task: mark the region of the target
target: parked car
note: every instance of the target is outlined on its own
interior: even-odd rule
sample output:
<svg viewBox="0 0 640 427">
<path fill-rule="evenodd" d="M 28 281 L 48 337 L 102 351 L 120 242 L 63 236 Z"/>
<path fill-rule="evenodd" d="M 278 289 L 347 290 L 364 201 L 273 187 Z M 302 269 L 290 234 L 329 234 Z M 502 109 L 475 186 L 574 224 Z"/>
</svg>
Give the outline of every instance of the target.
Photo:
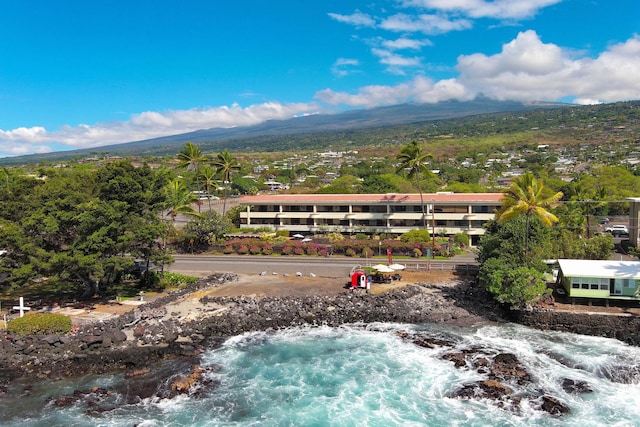
<svg viewBox="0 0 640 427">
<path fill-rule="evenodd" d="M 599 223 L 602 225 L 608 224 L 610 221 L 611 220 L 607 217 L 602 217 L 601 219 L 600 217 Z"/>
<path fill-rule="evenodd" d="M 617 225 L 617 224 L 605 228 L 605 232 L 609 232 L 613 234 L 614 236 L 618 236 L 624 234 L 628 234 L 628 229 L 626 225 Z"/>
</svg>

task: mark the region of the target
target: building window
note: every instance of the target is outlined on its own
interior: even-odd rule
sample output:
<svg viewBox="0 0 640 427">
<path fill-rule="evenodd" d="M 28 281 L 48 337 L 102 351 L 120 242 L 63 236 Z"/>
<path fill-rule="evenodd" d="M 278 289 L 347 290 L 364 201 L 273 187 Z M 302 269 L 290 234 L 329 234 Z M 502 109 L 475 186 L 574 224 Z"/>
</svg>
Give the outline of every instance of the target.
<svg viewBox="0 0 640 427">
<path fill-rule="evenodd" d="M 609 279 L 605 278 L 601 278 L 600 281 L 600 290 L 609 290 Z"/>
<path fill-rule="evenodd" d="M 463 206 L 449 205 L 450 206 L 445 205 L 440 209 L 436 208 L 436 212 L 447 213 L 466 213 L 468 212 L 468 208 L 467 206 Z"/>
<path fill-rule="evenodd" d="M 355 213 L 366 213 L 370 212 L 370 206 L 366 205 L 353 205 L 352 208 L 352 212 Z"/>
<path fill-rule="evenodd" d="M 471 207 L 471 212 L 474 213 L 493 213 L 495 212 L 497 207 L 495 206 L 479 205 L 475 205 Z"/>
</svg>

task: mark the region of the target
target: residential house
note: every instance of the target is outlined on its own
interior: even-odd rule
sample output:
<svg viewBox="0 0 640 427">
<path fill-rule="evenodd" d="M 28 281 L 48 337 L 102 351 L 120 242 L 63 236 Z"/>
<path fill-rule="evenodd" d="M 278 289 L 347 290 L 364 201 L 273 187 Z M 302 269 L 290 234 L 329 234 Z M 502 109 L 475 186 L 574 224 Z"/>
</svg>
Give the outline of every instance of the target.
<svg viewBox="0 0 640 427">
<path fill-rule="evenodd" d="M 573 259 L 558 259 L 559 269 L 557 283 L 561 285 L 567 295 L 571 298 L 633 300 L 640 300 L 639 290 L 640 282 L 640 261 L 581 260 Z"/>
</svg>

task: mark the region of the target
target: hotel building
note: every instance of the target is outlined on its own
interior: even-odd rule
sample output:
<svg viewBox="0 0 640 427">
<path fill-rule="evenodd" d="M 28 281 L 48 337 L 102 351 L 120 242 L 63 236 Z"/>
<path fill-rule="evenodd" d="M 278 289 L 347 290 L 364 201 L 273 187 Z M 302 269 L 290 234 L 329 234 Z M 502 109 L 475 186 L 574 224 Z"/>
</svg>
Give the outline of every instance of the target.
<svg viewBox="0 0 640 427">
<path fill-rule="evenodd" d="M 345 234 L 357 233 L 399 235 L 411 230 L 426 226 L 430 233 L 440 236 L 449 236 L 461 233 L 469 235 L 471 245 L 475 247 L 484 231 L 483 225 L 494 217 L 504 193 L 461 193 L 441 192 L 423 194 L 424 208 L 424 216 L 419 194 L 298 194 L 245 196 L 240 199 L 240 203 L 244 208 L 240 214 L 241 228 L 252 228 L 267 227 L 277 230 L 287 230 L 291 233 L 315 233 L 338 232 Z"/>
</svg>

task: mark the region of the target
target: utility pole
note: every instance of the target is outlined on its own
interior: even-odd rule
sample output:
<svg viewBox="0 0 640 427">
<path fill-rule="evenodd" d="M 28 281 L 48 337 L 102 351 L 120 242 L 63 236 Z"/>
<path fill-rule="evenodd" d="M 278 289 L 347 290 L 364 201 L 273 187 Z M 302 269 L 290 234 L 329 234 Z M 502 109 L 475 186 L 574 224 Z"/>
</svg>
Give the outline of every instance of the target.
<svg viewBox="0 0 640 427">
<path fill-rule="evenodd" d="M 432 213 L 432 258 L 435 259 L 435 201 L 436 200 L 432 199 L 432 207 L 431 205 Z"/>
</svg>

